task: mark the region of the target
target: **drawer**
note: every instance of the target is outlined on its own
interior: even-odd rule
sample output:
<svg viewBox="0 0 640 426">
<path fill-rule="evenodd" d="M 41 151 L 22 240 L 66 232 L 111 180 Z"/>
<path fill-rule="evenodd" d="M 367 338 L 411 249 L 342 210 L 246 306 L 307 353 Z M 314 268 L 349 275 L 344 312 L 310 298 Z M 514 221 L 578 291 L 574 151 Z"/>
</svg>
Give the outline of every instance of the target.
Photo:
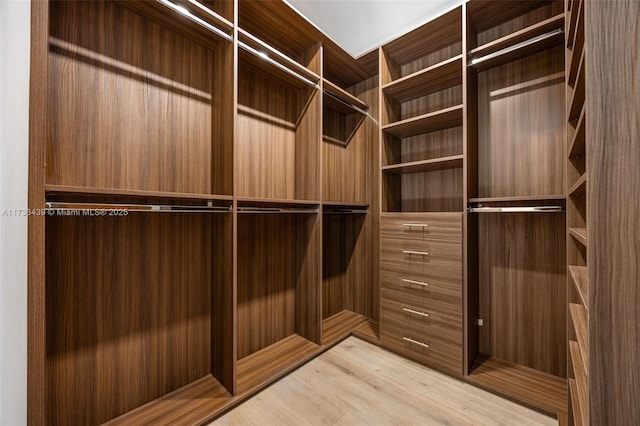
<svg viewBox="0 0 640 426">
<path fill-rule="evenodd" d="M 408 303 L 396 300 L 384 298 L 380 300 L 380 323 L 396 324 L 402 329 L 410 329 L 416 332 L 422 332 L 435 337 L 440 337 L 448 341 L 459 343 L 462 338 L 462 310 L 461 306 L 442 305 L 435 307 L 423 306 L 413 303 Z"/>
<path fill-rule="evenodd" d="M 462 280 L 462 244 L 452 242 L 407 240 L 391 238 L 381 238 L 380 268 L 382 272 L 394 274 L 413 275 L 418 279 L 431 277 L 443 279 L 447 281 L 454 279 Z"/>
<path fill-rule="evenodd" d="M 462 314 L 462 296 L 460 293 L 457 297 L 453 297 L 448 300 L 441 300 L 434 298 L 420 296 L 416 296 L 410 293 L 404 291 L 400 291 L 383 288 L 381 290 L 381 309 L 384 302 L 395 303 L 404 306 L 436 314 L 435 320 L 447 318 L 456 319 L 460 319 Z"/>
<path fill-rule="evenodd" d="M 381 290 L 387 289 L 404 293 L 418 299 L 428 299 L 451 304 L 461 304 L 462 298 L 462 279 L 459 277 L 439 277 L 440 274 L 424 276 L 418 276 L 407 271 L 400 272 L 390 272 L 386 270 L 381 270 L 380 277 Z"/>
<path fill-rule="evenodd" d="M 439 330 L 433 327 L 426 329 L 415 321 L 409 322 L 395 321 L 381 315 L 380 328 L 380 332 L 388 335 L 400 337 L 410 337 L 415 340 L 429 344 L 433 344 L 436 349 L 442 352 L 452 352 L 457 353 L 458 349 L 462 347 L 462 337 L 461 326 L 454 330 L 452 329 Z"/>
<path fill-rule="evenodd" d="M 462 242 L 462 214 L 458 213 L 384 213 L 381 218 L 381 235 L 395 238 L 445 240 L 456 242 Z"/>
<path fill-rule="evenodd" d="M 382 347 L 425 365 L 451 374 L 457 376 L 462 376 L 462 345 L 457 347 L 447 344 L 443 345 L 436 338 L 429 341 L 416 339 L 410 336 L 399 334 L 389 334 L 381 330 L 380 338 Z"/>
</svg>

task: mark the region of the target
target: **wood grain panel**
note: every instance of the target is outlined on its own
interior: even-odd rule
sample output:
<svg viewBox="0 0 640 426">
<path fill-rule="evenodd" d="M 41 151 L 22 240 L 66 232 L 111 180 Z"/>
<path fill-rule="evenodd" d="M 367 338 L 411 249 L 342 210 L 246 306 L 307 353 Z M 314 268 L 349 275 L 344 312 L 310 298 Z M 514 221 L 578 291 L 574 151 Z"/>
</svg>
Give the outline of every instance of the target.
<svg viewBox="0 0 640 426">
<path fill-rule="evenodd" d="M 586 69 L 588 85 L 587 101 L 587 167 L 589 178 L 587 183 L 588 203 L 587 227 L 589 234 L 588 263 L 589 271 L 589 348 L 597 349 L 589 357 L 589 415 L 591 424 L 633 424 L 640 416 L 640 377 L 637 373 L 640 349 L 640 332 L 637 326 L 640 322 L 640 270 L 638 266 L 640 255 L 640 225 L 637 220 L 640 207 L 638 159 L 640 155 L 640 111 L 635 94 L 640 86 L 640 63 L 638 34 L 640 30 L 640 3 L 629 0 L 615 2 L 585 1 L 586 49 Z"/>
<path fill-rule="evenodd" d="M 365 341 L 371 343 L 375 345 L 380 345 L 379 328 L 379 323 L 372 320 L 368 320 L 353 330 L 353 336 Z"/>
<path fill-rule="evenodd" d="M 212 167 L 228 172 L 232 159 L 215 156 L 230 154 L 229 148 L 212 154 L 212 105 L 221 103 L 220 108 L 229 107 L 225 93 L 216 93 L 217 101 L 212 101 L 215 88 L 213 80 L 214 64 L 221 65 L 227 61 L 214 61 L 216 53 L 112 2 L 52 2 L 49 85 L 49 119 L 51 124 L 47 152 L 47 182 L 53 184 L 93 187 L 199 193 L 230 192 L 230 178 L 226 177 L 213 185 Z M 228 147 L 232 138 L 228 134 L 217 138 L 216 147 Z M 110 29 L 98 37 L 85 37 L 98 27 Z M 140 43 L 128 43 L 137 39 Z"/>
<path fill-rule="evenodd" d="M 385 206 L 383 211 L 394 212 L 418 212 L 422 211 L 443 212 L 459 212 L 463 211 L 462 186 L 462 167 L 439 171 L 405 174 L 394 179 L 393 174 L 386 173 L 383 180 L 384 190 L 391 199 Z"/>
<path fill-rule="evenodd" d="M 478 197 L 497 197 L 533 195 L 555 195 L 564 193 L 564 148 L 563 144 L 565 128 L 564 115 L 564 63 L 562 46 L 552 49 L 480 73 L 478 80 Z"/>
<path fill-rule="evenodd" d="M 562 377 L 566 375 L 566 331 L 563 325 L 566 320 L 566 272 L 565 261 L 564 214 L 517 214 L 488 214 L 479 216 L 479 260 L 480 318 L 484 319 L 484 326 L 480 328 L 480 351 L 505 360 L 520 364 Z"/>
<path fill-rule="evenodd" d="M 332 345 L 350 336 L 352 331 L 360 325 L 367 321 L 366 317 L 356 313 L 347 310 L 343 310 L 323 320 L 322 329 L 323 345 Z"/>
<path fill-rule="evenodd" d="M 553 0 L 547 0 L 535 1 L 531 0 L 521 1 L 516 1 L 508 0 L 504 1 L 488 0 L 471 0 L 468 5 L 469 16 L 474 28 L 477 32 L 482 32 L 492 29 L 497 32 L 501 23 L 505 28 L 501 30 L 511 32 L 514 30 L 508 25 L 517 25 L 521 21 L 526 21 L 528 15 L 542 13 L 546 12 L 545 8 L 559 7 L 558 13 L 563 11 L 563 5 L 561 1 Z M 553 2 L 561 4 L 554 6 Z M 516 23 L 509 23 L 512 19 Z M 536 9 L 542 8 L 542 12 Z M 496 38 L 502 35 L 495 35 Z"/>
<path fill-rule="evenodd" d="M 238 239 L 237 342 L 238 360 L 296 333 L 308 335 L 310 339 L 320 339 L 320 297 L 319 230 L 316 215 L 256 214 L 238 215 Z"/>
<path fill-rule="evenodd" d="M 381 291 L 381 311 L 387 311 L 386 317 L 408 324 L 412 322 L 423 321 L 425 326 L 440 327 L 447 330 L 455 327 L 457 334 L 461 332 L 461 321 L 462 315 L 460 291 L 460 286 L 458 286 L 458 294 L 448 298 L 437 299 L 430 297 L 424 293 L 417 296 L 402 290 L 383 288 Z M 402 310 L 404 307 L 413 309 L 419 312 L 428 314 L 428 317 Z M 461 333 L 457 336 L 461 339 Z M 456 343 L 461 344 L 460 339 Z"/>
<path fill-rule="evenodd" d="M 455 213 L 385 213 L 382 217 L 380 229 L 382 237 L 404 238 L 424 240 L 445 240 L 457 242 L 461 242 L 462 238 L 462 227 L 461 214 Z"/>
<path fill-rule="evenodd" d="M 384 134 L 383 147 L 383 165 L 388 165 L 400 163 L 424 160 L 459 155 L 463 154 L 462 143 L 462 127 L 458 126 L 453 128 L 408 137 L 400 139 L 387 133 Z"/>
<path fill-rule="evenodd" d="M 224 286 L 229 283 L 214 281 L 214 268 L 225 268 L 224 264 L 213 266 L 211 237 L 216 216 L 199 214 L 171 215 L 131 213 L 128 217 L 47 217 L 47 306 L 48 424 L 95 424 L 104 422 L 204 376 L 211 372 L 211 348 L 228 342 L 213 342 L 211 331 L 212 310 L 221 308 L 228 311 L 229 307 L 213 305 L 211 285 Z M 218 236 L 220 244 L 224 244 L 224 237 Z M 232 246 L 228 240 L 226 250 Z"/>
</svg>

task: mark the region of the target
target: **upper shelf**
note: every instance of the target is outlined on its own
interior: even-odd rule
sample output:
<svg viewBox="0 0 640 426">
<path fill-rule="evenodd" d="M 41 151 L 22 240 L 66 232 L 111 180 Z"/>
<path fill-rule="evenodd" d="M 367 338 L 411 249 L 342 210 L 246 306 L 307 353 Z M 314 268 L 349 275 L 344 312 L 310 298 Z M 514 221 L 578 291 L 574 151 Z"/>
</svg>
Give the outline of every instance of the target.
<svg viewBox="0 0 640 426">
<path fill-rule="evenodd" d="M 385 166 L 382 167 L 382 171 L 400 174 L 416 173 L 421 172 L 436 171 L 463 167 L 463 155 L 456 155 L 447 157 L 403 163 Z"/>
<path fill-rule="evenodd" d="M 402 138 L 413 136 L 462 125 L 463 108 L 462 104 L 452 107 L 404 120 L 392 123 L 382 126 L 383 130 L 395 136 Z"/>
<path fill-rule="evenodd" d="M 124 189 L 84 187 L 76 186 L 46 184 L 45 189 L 48 198 L 53 197 L 62 199 L 66 197 L 106 197 L 113 198 L 118 197 L 125 198 L 146 198 L 184 200 L 212 200 L 229 201 L 234 198 L 229 195 L 220 195 L 189 193 L 167 192 Z"/>
<path fill-rule="evenodd" d="M 458 85 L 462 84 L 462 55 L 458 55 L 454 57 L 414 73 L 393 81 L 382 86 L 382 88 L 385 94 L 400 102 L 403 102 L 420 97 Z"/>
<path fill-rule="evenodd" d="M 469 65 L 477 69 L 484 69 L 501 64 L 538 51 L 546 49 L 552 46 L 562 44 L 563 41 L 562 30 L 564 26 L 564 14 L 559 14 L 550 18 L 473 49 L 468 53 L 471 59 Z"/>
<path fill-rule="evenodd" d="M 482 32 L 522 15 L 530 11 L 552 3 L 550 0 L 533 1 L 493 0 L 471 0 L 467 2 L 468 14 L 473 28 L 478 32 Z"/>
<path fill-rule="evenodd" d="M 346 113 L 358 112 L 365 114 L 369 108 L 369 106 L 358 98 L 345 90 L 324 78 L 323 80 L 323 87 L 324 91 L 328 96 L 325 97 L 325 103 L 331 107 L 341 112 Z"/>
<path fill-rule="evenodd" d="M 146 1 L 132 1 L 120 0 L 120 3 L 142 14 L 153 18 L 168 26 L 196 39 L 202 43 L 210 45 L 212 40 L 218 42 L 224 40 L 231 42 L 234 24 L 218 12 L 229 14 L 228 11 L 215 11 L 200 1 L 196 0 L 168 0 Z"/>
</svg>

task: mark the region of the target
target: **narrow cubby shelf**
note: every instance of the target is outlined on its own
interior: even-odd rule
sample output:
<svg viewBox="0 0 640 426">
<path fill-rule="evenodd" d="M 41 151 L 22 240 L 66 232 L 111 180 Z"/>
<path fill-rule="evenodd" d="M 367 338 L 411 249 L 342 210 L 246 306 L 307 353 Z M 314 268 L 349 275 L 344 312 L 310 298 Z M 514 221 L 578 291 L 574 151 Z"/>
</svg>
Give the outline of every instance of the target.
<svg viewBox="0 0 640 426">
<path fill-rule="evenodd" d="M 287 373 L 294 370 L 315 356 L 321 350 L 320 346 L 297 334 L 293 334 L 262 349 L 238 360 L 236 368 L 237 374 L 237 386 L 238 394 L 249 393 L 270 383 Z"/>
<path fill-rule="evenodd" d="M 453 127 L 462 126 L 463 105 L 457 105 L 452 107 L 447 108 L 430 113 L 407 119 L 395 122 L 382 126 L 382 130 L 397 137 L 403 138 Z"/>
<path fill-rule="evenodd" d="M 575 387 L 571 387 L 572 401 L 574 407 L 578 407 L 582 417 L 585 418 L 589 415 L 587 414 L 588 398 L 588 389 L 587 366 L 583 359 L 577 342 L 570 339 L 569 344 L 570 355 L 574 378 L 569 380 L 574 380 Z M 577 401 L 577 406 L 575 405 Z"/>
<path fill-rule="evenodd" d="M 130 189 L 100 188 L 85 187 L 62 185 L 51 185 L 45 185 L 45 191 L 49 194 L 61 195 L 96 196 L 131 197 L 144 197 L 155 198 L 178 199 L 207 200 L 214 200 L 229 201 L 233 199 L 233 196 L 227 195 L 200 194 L 190 193 L 169 192 L 136 190 Z"/>
<path fill-rule="evenodd" d="M 322 341 L 323 345 L 333 345 L 352 334 L 353 330 L 367 321 L 366 317 L 362 315 L 345 309 L 344 310 L 324 319 L 322 325 Z"/>
<path fill-rule="evenodd" d="M 382 86 L 383 93 L 398 102 L 405 102 L 409 100 L 417 98 L 455 86 L 462 84 L 462 55 L 458 55 L 439 63 L 390 82 Z"/>
<path fill-rule="evenodd" d="M 586 247 L 588 246 L 588 243 L 587 232 L 586 228 L 570 228 L 568 229 L 569 235 L 570 235 L 577 241 Z"/>
<path fill-rule="evenodd" d="M 363 111 L 367 111 L 369 108 L 369 106 L 361 100 L 352 94 L 337 85 L 326 79 L 323 79 L 323 87 L 325 91 L 330 93 L 332 97 L 337 98 L 341 100 L 344 107 L 348 108 L 348 104 L 356 107 Z M 353 112 L 354 110 L 352 108 L 347 112 Z"/>
<path fill-rule="evenodd" d="M 568 158 L 584 157 L 585 153 L 586 135 L 586 108 L 583 106 L 578 119 L 573 137 L 572 137 L 568 151 Z"/>
<path fill-rule="evenodd" d="M 578 342 L 574 340 L 570 340 L 569 345 L 571 361 L 571 365 L 573 366 L 575 378 L 580 385 L 585 385 L 584 380 L 587 375 L 588 367 L 585 361 L 582 357 L 579 346 Z"/>
<path fill-rule="evenodd" d="M 382 171 L 387 172 L 401 174 L 424 172 L 444 170 L 454 168 L 458 168 L 463 166 L 463 155 L 456 155 L 447 157 L 418 161 L 383 166 Z"/>
<path fill-rule="evenodd" d="M 569 271 L 576 290 L 580 298 L 580 300 L 586 309 L 588 306 L 588 271 L 587 267 L 579 266 L 569 265 Z"/>
<path fill-rule="evenodd" d="M 568 61 L 567 81 L 570 86 L 574 85 L 576 79 L 581 56 L 584 51 L 584 26 L 583 19 L 579 19 L 579 22 L 572 34 L 570 29 L 569 31 L 573 36 L 572 44 L 570 47 L 570 53 L 567 51 Z M 581 4 L 579 8 L 583 8 Z"/>
<path fill-rule="evenodd" d="M 571 11 L 569 18 L 568 28 L 567 41 L 566 47 L 572 50 L 574 45 L 576 30 L 579 25 L 581 25 L 580 21 L 582 21 L 579 17 L 581 13 L 581 9 L 583 8 L 583 1 L 571 2 L 579 4 L 572 4 Z"/>
<path fill-rule="evenodd" d="M 569 378 L 569 386 L 571 397 L 571 401 L 573 408 L 574 425 L 586 425 L 584 406 L 587 402 L 580 399 L 579 394 L 578 388 L 575 379 Z"/>
<path fill-rule="evenodd" d="M 480 46 L 470 50 L 469 55 L 471 59 L 470 65 L 479 70 L 490 68 L 539 51 L 547 49 L 552 46 L 563 43 L 562 30 L 564 22 L 564 14 L 559 14 L 550 18 L 498 39 L 484 44 Z"/>
<path fill-rule="evenodd" d="M 572 92 L 567 115 L 568 121 L 573 121 L 579 118 L 579 115 L 584 107 L 585 99 L 585 54 L 584 50 L 580 59 L 580 63 L 578 71 L 578 75 Z"/>
<path fill-rule="evenodd" d="M 586 188 L 587 174 L 583 173 L 577 180 L 574 184 L 570 187 L 568 192 L 569 196 L 575 196 L 584 194 L 586 192 Z"/>
<path fill-rule="evenodd" d="M 570 314 L 575 332 L 581 356 L 585 363 L 588 363 L 588 324 L 586 308 L 580 304 L 569 303 Z"/>
</svg>

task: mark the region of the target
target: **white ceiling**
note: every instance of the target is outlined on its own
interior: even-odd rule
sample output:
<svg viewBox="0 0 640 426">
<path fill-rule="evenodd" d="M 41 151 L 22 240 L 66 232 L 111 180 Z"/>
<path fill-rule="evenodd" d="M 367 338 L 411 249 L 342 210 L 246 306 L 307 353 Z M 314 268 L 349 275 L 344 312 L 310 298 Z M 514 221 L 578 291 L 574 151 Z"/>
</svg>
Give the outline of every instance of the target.
<svg viewBox="0 0 640 426">
<path fill-rule="evenodd" d="M 417 27 L 448 10 L 460 4 L 461 0 L 284 0 L 337 43 L 354 56 L 357 57 L 406 32 Z"/>
</svg>

